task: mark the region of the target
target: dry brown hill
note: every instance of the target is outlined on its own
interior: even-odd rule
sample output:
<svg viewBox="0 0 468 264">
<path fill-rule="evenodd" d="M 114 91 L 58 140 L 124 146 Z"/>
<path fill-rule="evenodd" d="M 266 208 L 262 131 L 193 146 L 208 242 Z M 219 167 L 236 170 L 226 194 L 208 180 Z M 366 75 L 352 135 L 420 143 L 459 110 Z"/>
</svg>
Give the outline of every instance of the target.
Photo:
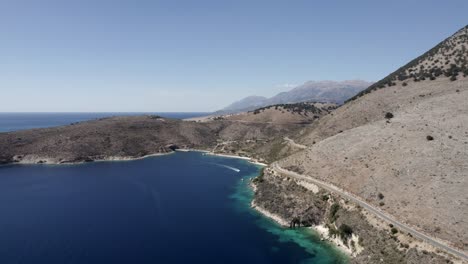
<svg viewBox="0 0 468 264">
<path fill-rule="evenodd" d="M 296 147 L 290 145 L 284 138 L 299 133 L 311 124 L 315 123 L 319 118 L 326 115 L 331 111 L 336 108 L 336 104 L 322 103 L 297 103 L 295 104 L 286 104 L 274 105 L 261 108 L 248 112 L 238 114 L 213 117 L 200 121 L 212 124 L 223 124 L 223 128 L 219 132 L 218 144 L 214 147 L 214 151 L 234 154 L 247 155 L 266 162 L 270 162 L 286 156 L 298 150 Z"/>
<path fill-rule="evenodd" d="M 263 160 L 270 161 L 291 152 L 286 148 L 283 152 L 278 151 L 284 144 L 283 137 L 297 132 L 320 116 L 327 114 L 333 107 L 332 105 L 295 104 L 274 107 L 234 116 L 230 116 L 208 119 L 203 122 L 175 120 L 156 116 L 135 116 L 104 118 L 97 120 L 77 123 L 65 126 L 20 131 L 5 133 L 0 133 L 0 163 L 20 162 L 25 163 L 68 163 L 99 160 L 139 158 L 146 155 L 171 152 L 176 148 L 194 148 L 238 155 L 249 155 Z"/>
<path fill-rule="evenodd" d="M 401 221 L 410 225 L 421 231 L 449 242 L 464 250 L 468 249 L 468 137 L 468 86 L 467 69 L 468 27 L 465 27 L 427 53 L 404 66 L 313 125 L 305 135 L 296 140 L 309 146 L 305 151 L 300 152 L 280 161 L 280 165 L 336 185 L 363 198 Z"/>
<path fill-rule="evenodd" d="M 213 145 L 216 141 L 216 136 L 212 127 L 194 122 L 184 122 L 177 120 L 162 118 L 155 116 L 128 116 L 126 117 L 114 117 L 78 123 L 65 126 L 20 131 L 5 133 L 0 133 L 0 163 L 22 162 L 27 163 L 62 163 L 124 158 L 134 158 L 152 154 L 171 152 L 174 144 L 180 147 L 195 147 L 200 148 Z"/>
<path fill-rule="evenodd" d="M 310 124 L 320 117 L 329 113 L 337 107 L 337 104 L 327 103 L 306 103 L 283 104 L 273 105 L 264 107 L 251 111 L 229 116 L 226 120 L 246 122 L 265 122 L 281 124 Z"/>
</svg>

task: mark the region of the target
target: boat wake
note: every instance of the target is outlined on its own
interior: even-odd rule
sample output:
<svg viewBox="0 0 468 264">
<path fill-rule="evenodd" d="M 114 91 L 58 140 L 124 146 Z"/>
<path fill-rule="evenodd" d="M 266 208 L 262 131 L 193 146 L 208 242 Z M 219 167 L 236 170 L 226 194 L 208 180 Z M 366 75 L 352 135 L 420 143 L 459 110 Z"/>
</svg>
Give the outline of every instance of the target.
<svg viewBox="0 0 468 264">
<path fill-rule="evenodd" d="M 226 165 L 222 164 L 214 163 L 208 163 L 210 164 L 226 168 L 232 170 L 236 172 L 240 172 L 240 169 Z"/>
<path fill-rule="evenodd" d="M 237 172 L 240 172 L 240 169 L 237 169 L 237 168 L 225 165 L 219 164 L 221 166 Z"/>
</svg>

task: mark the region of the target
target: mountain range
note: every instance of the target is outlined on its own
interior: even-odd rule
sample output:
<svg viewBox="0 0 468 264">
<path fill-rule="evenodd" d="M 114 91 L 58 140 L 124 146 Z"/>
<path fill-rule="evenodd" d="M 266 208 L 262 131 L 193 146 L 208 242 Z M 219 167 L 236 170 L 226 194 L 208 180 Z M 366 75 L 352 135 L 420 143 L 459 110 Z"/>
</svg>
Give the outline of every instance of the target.
<svg viewBox="0 0 468 264">
<path fill-rule="evenodd" d="M 361 80 L 347 80 L 345 81 L 309 81 L 290 90 L 285 92 L 282 92 L 274 96 L 269 98 L 261 96 L 249 96 L 233 103 L 215 113 L 219 114 L 243 112 L 270 105 L 295 103 L 304 102 L 321 102 L 341 104 L 345 101 L 372 85 L 374 83 Z"/>
</svg>

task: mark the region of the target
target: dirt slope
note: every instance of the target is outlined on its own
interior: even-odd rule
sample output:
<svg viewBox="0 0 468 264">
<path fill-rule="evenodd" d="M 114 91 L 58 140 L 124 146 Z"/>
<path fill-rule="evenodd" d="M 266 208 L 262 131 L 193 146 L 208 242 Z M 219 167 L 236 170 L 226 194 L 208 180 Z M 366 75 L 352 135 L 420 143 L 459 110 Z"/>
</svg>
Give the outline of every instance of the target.
<svg viewBox="0 0 468 264">
<path fill-rule="evenodd" d="M 454 35 L 440 44 L 434 49 L 389 76 L 375 86 L 344 105 L 312 126 L 304 136 L 296 139 L 310 147 L 281 161 L 280 165 L 332 183 L 360 196 L 401 220 L 429 234 L 450 242 L 460 248 L 468 249 L 468 144 L 468 79 L 465 73 L 467 65 L 468 27 L 465 27 Z M 449 62 L 445 66 L 458 71 L 450 70 L 440 75 L 422 79 L 426 73 L 433 73 L 440 65 L 441 58 Z M 403 73 L 410 73 L 412 69 L 424 69 L 422 73 L 401 80 L 397 78 Z"/>
</svg>

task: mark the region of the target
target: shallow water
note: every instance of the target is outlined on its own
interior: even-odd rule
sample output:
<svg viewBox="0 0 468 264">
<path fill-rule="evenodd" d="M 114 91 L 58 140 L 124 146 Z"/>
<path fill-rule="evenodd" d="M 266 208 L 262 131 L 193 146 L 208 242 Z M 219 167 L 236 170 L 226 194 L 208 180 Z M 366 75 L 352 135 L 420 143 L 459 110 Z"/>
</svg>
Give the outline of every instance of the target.
<svg viewBox="0 0 468 264">
<path fill-rule="evenodd" d="M 313 263 L 343 263 L 343 258 L 335 249 L 323 243 L 306 229 L 288 230 L 261 216 L 249 206 L 254 192 L 248 187 L 248 179 L 258 174 L 260 168 L 243 160 L 206 155 L 196 152 L 188 152 L 124 162 L 99 162 L 76 165 L 16 165 L 0 167 L 0 263 Z"/>
</svg>

